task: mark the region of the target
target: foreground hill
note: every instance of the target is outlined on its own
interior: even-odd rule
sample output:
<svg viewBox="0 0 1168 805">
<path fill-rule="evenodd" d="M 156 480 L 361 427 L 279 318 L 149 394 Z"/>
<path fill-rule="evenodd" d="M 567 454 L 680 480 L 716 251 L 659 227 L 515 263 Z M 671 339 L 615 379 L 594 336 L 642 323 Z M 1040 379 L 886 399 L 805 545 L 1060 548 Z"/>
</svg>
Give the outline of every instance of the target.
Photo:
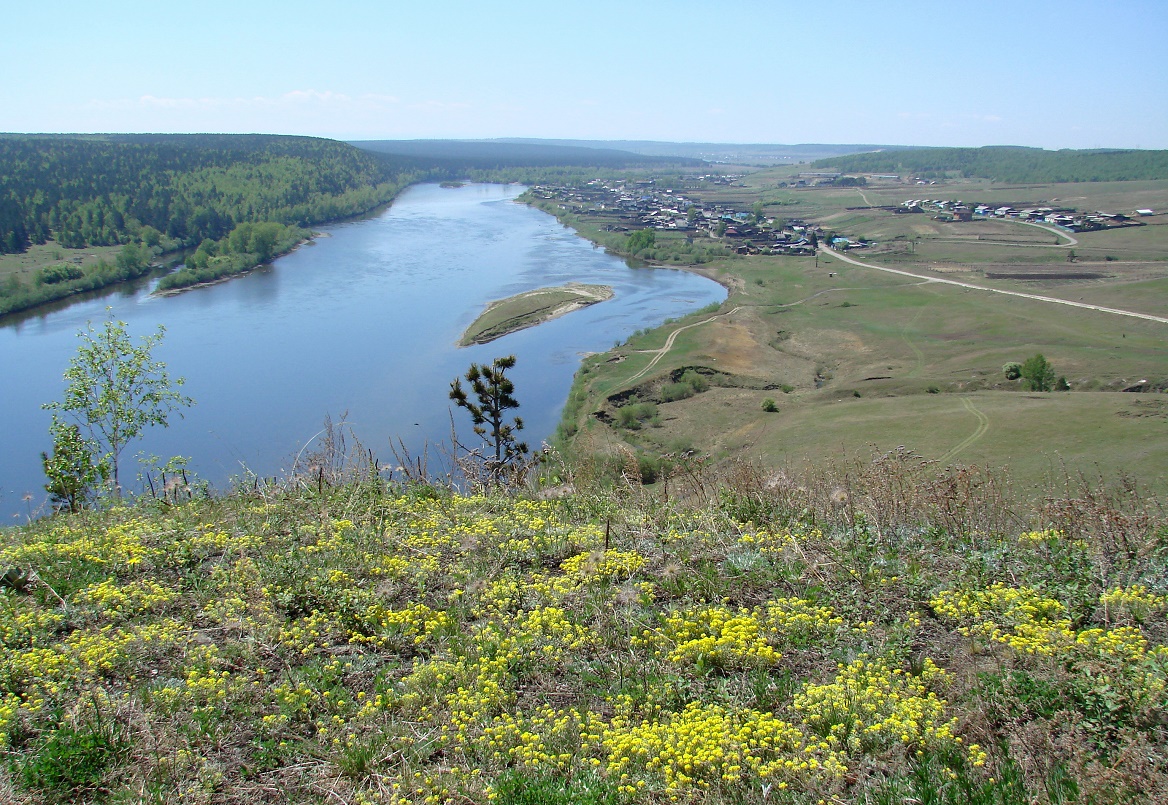
<svg viewBox="0 0 1168 805">
<path fill-rule="evenodd" d="M 715 502 L 683 505 L 667 496 L 629 498 L 627 491 L 579 492 L 556 501 L 454 494 L 429 487 L 388 488 L 379 480 L 270 487 L 174 505 L 148 504 L 56 517 L 0 533 L 0 567 L 8 569 L 0 602 L 0 737 L 9 755 L 0 786 L 5 801 L 502 803 L 1153 802 L 1168 789 L 1166 721 L 1168 529 L 1135 491 L 1078 490 L 1031 508 L 1009 501 L 1000 479 L 966 468 L 942 472 L 902 453 L 817 478 L 762 477 L 745 466 L 721 482 L 691 474 L 689 494 L 705 491 Z"/>
</svg>

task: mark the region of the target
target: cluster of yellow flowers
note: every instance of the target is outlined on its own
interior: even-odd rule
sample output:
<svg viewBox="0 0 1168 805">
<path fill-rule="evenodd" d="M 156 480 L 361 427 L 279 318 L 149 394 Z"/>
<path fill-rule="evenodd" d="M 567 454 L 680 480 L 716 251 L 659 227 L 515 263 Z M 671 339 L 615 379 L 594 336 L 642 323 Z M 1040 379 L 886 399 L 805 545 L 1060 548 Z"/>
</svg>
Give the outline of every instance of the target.
<svg viewBox="0 0 1168 805">
<path fill-rule="evenodd" d="M 1019 535 L 1019 542 L 1025 542 L 1034 543 L 1053 542 L 1064 538 L 1063 532 L 1056 529 L 1047 529 L 1025 532 Z"/>
<path fill-rule="evenodd" d="M 1168 596 L 1153 594 L 1144 584 L 1137 584 L 1126 587 L 1117 587 L 1101 595 L 1099 600 L 1101 605 L 1112 615 L 1126 614 L 1138 621 L 1142 621 L 1150 615 L 1168 608 Z"/>
<path fill-rule="evenodd" d="M 739 545 L 751 548 L 764 555 L 780 555 L 809 542 L 817 542 L 823 539 L 823 532 L 817 528 L 797 528 L 775 529 L 755 526 L 752 522 L 747 524 L 738 524 L 741 534 L 738 539 Z"/>
<path fill-rule="evenodd" d="M 824 643 L 847 628 L 844 619 L 836 615 L 830 607 L 817 605 L 805 599 L 790 597 L 773 600 L 761 607 L 734 610 L 718 605 L 708 605 L 680 610 L 667 614 L 661 627 L 654 630 L 643 630 L 640 636 L 633 638 L 633 645 L 657 646 L 657 654 L 675 662 L 700 665 L 704 668 L 736 668 L 775 665 L 782 656 L 775 646 L 783 642 L 800 646 L 814 637 Z"/>
<path fill-rule="evenodd" d="M 898 742 L 912 749 L 932 748 L 947 742 L 960 742 L 953 732 L 957 719 L 946 719 L 943 712 L 947 703 L 930 688 L 947 682 L 947 674 L 926 657 L 919 674 L 913 676 L 892 665 L 887 658 L 862 656 L 847 665 L 840 665 L 838 674 L 832 682 L 822 685 L 808 685 L 795 697 L 794 708 L 803 714 L 803 722 L 816 733 L 824 737 L 832 748 L 854 754 L 881 748 Z"/>
<path fill-rule="evenodd" d="M 1084 660 L 1106 664 L 1109 682 L 1119 694 L 1134 702 L 1156 701 L 1168 687 L 1168 649 L 1162 646 L 1151 647 L 1141 628 L 1133 626 L 1074 628 L 1063 604 L 1029 587 L 1014 588 L 998 583 L 982 590 L 941 592 L 930 602 L 937 614 L 957 622 L 959 633 L 1006 645 L 1021 654 L 1063 658 L 1070 661 Z M 1132 588 L 1119 588 L 1101 596 L 1100 603 L 1106 606 L 1127 607 L 1155 602 L 1156 597 L 1137 586 Z"/>
<path fill-rule="evenodd" d="M 148 546 L 144 540 L 157 532 L 158 524 L 147 519 L 134 517 L 123 522 L 116 522 L 103 529 L 92 529 L 73 524 L 64 524 L 30 541 L 6 545 L 0 552 L 0 567 L 28 567 L 43 568 L 63 561 L 78 560 L 104 566 L 109 569 L 135 568 L 160 555 L 159 549 Z"/>
<path fill-rule="evenodd" d="M 34 646 L 43 642 L 45 634 L 54 632 L 64 623 L 65 617 L 59 612 L 23 606 L 14 594 L 6 590 L 0 590 L 0 646 L 9 651 Z"/>
<path fill-rule="evenodd" d="M 770 633 L 760 612 L 741 609 L 735 612 L 721 606 L 705 606 L 673 613 L 665 617 L 663 626 L 655 631 L 644 630 L 640 642 L 658 645 L 658 654 L 675 663 L 699 664 L 704 667 L 726 668 L 774 665 L 782 655 L 769 643 Z"/>
<path fill-rule="evenodd" d="M 999 582 L 981 590 L 952 590 L 939 592 L 929 603 L 937 614 L 960 623 L 958 631 L 968 636 L 977 636 L 1009 646 L 1018 652 L 1050 656 L 1059 652 L 1075 637 L 1064 604 L 1030 587 L 1011 587 Z"/>
<path fill-rule="evenodd" d="M 630 578 L 645 566 L 646 558 L 635 551 L 624 552 L 614 550 L 585 552 L 576 555 L 561 563 L 561 569 L 569 576 L 579 576 L 588 580 L 610 580 L 614 579 L 625 580 Z"/>
<path fill-rule="evenodd" d="M 399 610 L 392 609 L 376 603 L 370 605 L 356 617 L 360 629 L 351 633 L 348 642 L 374 644 L 385 647 L 398 639 L 405 638 L 417 645 L 423 643 L 433 634 L 441 630 L 449 630 L 453 622 L 445 612 L 435 610 L 424 604 L 413 604 Z"/>
<path fill-rule="evenodd" d="M 129 618 L 143 613 L 162 608 L 178 596 L 176 591 L 149 579 L 141 579 L 119 585 L 113 577 L 86 587 L 73 594 L 73 602 L 83 606 L 92 606 L 108 617 L 119 619 Z"/>
<path fill-rule="evenodd" d="M 605 768 L 611 776 L 619 780 L 622 793 L 634 794 L 648 786 L 645 775 L 661 777 L 665 793 L 674 794 L 692 788 L 707 788 L 712 785 L 739 783 L 749 775 L 777 783 L 783 789 L 789 781 L 812 775 L 840 776 L 847 770 L 838 756 L 823 742 L 808 741 L 800 729 L 779 719 L 772 713 L 747 709 L 731 710 L 718 705 L 690 702 L 680 713 L 666 713 L 656 720 L 631 723 L 618 717 L 602 732 L 602 745 L 609 758 Z M 643 768 L 643 774 L 635 776 L 629 772 L 636 767 Z"/>
</svg>

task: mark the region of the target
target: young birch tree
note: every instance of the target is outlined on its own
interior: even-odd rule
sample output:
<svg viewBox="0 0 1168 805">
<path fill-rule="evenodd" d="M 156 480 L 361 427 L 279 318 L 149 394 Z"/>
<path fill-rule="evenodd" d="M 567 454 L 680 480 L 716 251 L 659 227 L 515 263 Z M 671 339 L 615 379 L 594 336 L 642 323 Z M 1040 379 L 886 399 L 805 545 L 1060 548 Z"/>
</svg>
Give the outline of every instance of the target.
<svg viewBox="0 0 1168 805">
<path fill-rule="evenodd" d="M 120 496 L 120 456 L 128 443 L 140 437 L 148 426 L 167 426 L 170 414 L 193 404 L 193 400 L 177 391 L 185 382 L 183 378 L 170 379 L 164 362 L 154 359 L 152 351 L 164 336 L 165 328 L 160 324 L 155 334 L 144 336 L 136 347 L 131 340 L 126 323 L 109 319 L 100 330 L 88 322 L 86 330 L 77 332 L 81 342 L 64 375 L 66 386 L 64 400 L 45 404 L 44 409 L 62 412 L 73 420 L 103 452 L 101 461 L 108 467 L 111 489 L 115 497 Z"/>
</svg>

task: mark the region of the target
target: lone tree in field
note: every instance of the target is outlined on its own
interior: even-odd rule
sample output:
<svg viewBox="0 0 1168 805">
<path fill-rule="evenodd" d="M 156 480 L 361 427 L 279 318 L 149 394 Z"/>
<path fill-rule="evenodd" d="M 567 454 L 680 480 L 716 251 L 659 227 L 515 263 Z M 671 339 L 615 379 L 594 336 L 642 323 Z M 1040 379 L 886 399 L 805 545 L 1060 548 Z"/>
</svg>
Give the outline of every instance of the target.
<svg viewBox="0 0 1168 805">
<path fill-rule="evenodd" d="M 67 384 L 63 401 L 45 404 L 43 408 L 68 414 L 103 454 L 97 466 L 105 466 L 115 497 L 121 494 L 119 457 L 129 442 L 139 437 L 149 425 L 167 426 L 169 414 L 194 402 L 176 389 L 186 382 L 181 378 L 171 381 L 164 362 L 153 359 L 152 350 L 162 340 L 165 330 L 160 324 L 155 335 L 144 336 L 137 347 L 132 343 L 124 322 L 107 320 L 100 331 L 89 322 L 86 330 L 77 332 L 82 342 L 64 375 Z"/>
<path fill-rule="evenodd" d="M 452 381 L 449 396 L 458 406 L 467 409 L 471 415 L 475 433 L 484 439 L 487 445 L 486 467 L 492 480 L 498 484 L 505 468 L 527 453 L 527 443 L 517 441 L 516 433 L 524 428 L 521 418 L 517 416 L 509 423 L 505 422 L 506 411 L 520 407 L 513 395 L 514 385 L 504 374 L 516 364 L 515 355 L 495 359 L 490 365 L 472 363 L 465 376 L 475 400 L 470 399 L 460 377 Z"/>
<path fill-rule="evenodd" d="M 1054 370 L 1041 353 L 1025 360 L 1020 369 L 1020 376 L 1027 384 L 1029 389 L 1033 391 L 1048 392 L 1054 389 L 1056 378 Z"/>
</svg>

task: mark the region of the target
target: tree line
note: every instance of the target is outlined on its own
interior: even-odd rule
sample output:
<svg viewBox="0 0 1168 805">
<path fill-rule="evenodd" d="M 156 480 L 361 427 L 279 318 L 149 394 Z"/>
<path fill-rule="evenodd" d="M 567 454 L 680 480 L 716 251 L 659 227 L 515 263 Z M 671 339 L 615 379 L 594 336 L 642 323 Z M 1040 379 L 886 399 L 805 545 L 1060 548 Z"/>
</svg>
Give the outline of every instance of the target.
<svg viewBox="0 0 1168 805">
<path fill-rule="evenodd" d="M 1168 179 L 1168 150 L 1049 150 L 1009 146 L 988 146 L 980 148 L 925 148 L 858 154 L 824 159 L 811 163 L 814 168 L 831 168 L 848 173 L 891 173 L 929 178 L 942 178 L 953 175 L 981 178 L 1010 183 L 1040 183 Z"/>
</svg>

